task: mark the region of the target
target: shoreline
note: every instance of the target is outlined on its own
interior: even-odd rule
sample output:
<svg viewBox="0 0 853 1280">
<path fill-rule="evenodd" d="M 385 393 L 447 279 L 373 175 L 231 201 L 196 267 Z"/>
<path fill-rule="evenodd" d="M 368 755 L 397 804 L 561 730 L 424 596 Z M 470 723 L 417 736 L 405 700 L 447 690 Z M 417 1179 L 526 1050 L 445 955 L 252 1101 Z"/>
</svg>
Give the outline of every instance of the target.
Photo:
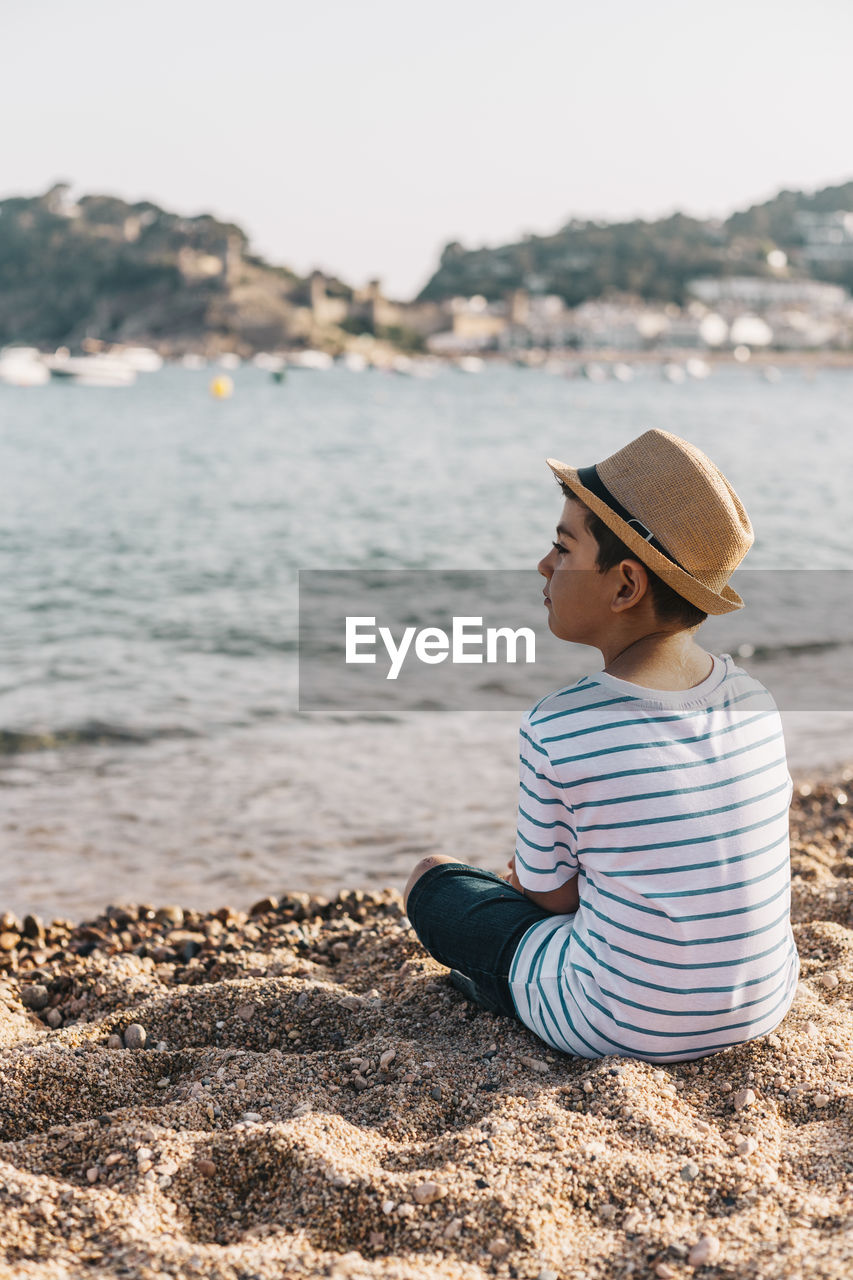
<svg viewBox="0 0 853 1280">
<path fill-rule="evenodd" d="M 659 1066 L 628 1058 L 574 1059 L 554 1052 L 519 1024 L 470 1007 L 418 944 L 394 890 L 260 899 L 249 911 L 198 912 L 176 906 L 115 905 L 85 922 L 2 919 L 0 949 L 22 928 L 0 980 L 0 1277 L 46 1280 L 80 1274 L 139 1277 L 389 1277 L 405 1280 L 519 1276 L 537 1279 L 628 1277 L 842 1277 L 852 1266 L 850 1154 L 853 1140 L 853 770 L 796 778 L 791 811 L 792 919 L 801 959 L 801 983 L 791 1011 L 772 1035 L 696 1061 Z"/>
</svg>

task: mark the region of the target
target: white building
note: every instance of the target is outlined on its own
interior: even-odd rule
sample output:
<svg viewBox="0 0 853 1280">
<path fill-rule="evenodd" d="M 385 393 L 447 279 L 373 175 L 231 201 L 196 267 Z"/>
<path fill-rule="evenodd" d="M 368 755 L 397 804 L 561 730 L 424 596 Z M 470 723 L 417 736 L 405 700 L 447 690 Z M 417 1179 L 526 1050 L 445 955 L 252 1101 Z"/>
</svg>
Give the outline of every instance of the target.
<svg viewBox="0 0 853 1280">
<path fill-rule="evenodd" d="M 840 313 L 846 310 L 850 301 L 850 294 L 842 286 L 810 280 L 784 280 L 768 278 L 735 276 L 737 277 L 697 279 L 690 282 L 687 287 L 690 294 L 708 306 L 718 308 L 726 303 L 757 310 L 773 306 L 805 306 L 815 312 Z"/>
<path fill-rule="evenodd" d="M 831 213 L 822 213 L 801 211 L 796 214 L 796 224 L 803 235 L 806 243 L 801 251 L 803 257 L 810 261 L 833 262 L 853 262 L 853 212 L 839 210 Z"/>
</svg>

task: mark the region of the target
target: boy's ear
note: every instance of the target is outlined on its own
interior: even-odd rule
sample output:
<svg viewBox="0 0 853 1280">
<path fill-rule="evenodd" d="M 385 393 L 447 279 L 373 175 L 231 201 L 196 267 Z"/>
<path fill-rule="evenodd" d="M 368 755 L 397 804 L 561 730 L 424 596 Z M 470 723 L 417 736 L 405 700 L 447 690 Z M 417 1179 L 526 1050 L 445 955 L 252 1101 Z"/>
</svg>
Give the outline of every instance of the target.
<svg viewBox="0 0 853 1280">
<path fill-rule="evenodd" d="M 636 594 L 639 600 L 648 589 L 649 582 L 647 569 L 640 560 L 633 559 L 623 559 L 618 566 L 622 577 L 617 594 L 617 598 L 622 597 L 630 598 Z"/>
</svg>

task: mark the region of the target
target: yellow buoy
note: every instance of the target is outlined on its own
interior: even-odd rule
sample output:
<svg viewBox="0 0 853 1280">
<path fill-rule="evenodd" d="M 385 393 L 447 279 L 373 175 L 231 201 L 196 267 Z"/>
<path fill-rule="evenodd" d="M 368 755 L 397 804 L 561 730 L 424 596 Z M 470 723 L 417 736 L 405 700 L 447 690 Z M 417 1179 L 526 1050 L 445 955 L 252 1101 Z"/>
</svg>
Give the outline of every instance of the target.
<svg viewBox="0 0 853 1280">
<path fill-rule="evenodd" d="M 229 377 L 225 375 L 218 375 L 211 380 L 210 387 L 210 391 L 214 398 L 223 399 L 228 398 L 233 394 L 234 386 L 233 380 Z"/>
</svg>

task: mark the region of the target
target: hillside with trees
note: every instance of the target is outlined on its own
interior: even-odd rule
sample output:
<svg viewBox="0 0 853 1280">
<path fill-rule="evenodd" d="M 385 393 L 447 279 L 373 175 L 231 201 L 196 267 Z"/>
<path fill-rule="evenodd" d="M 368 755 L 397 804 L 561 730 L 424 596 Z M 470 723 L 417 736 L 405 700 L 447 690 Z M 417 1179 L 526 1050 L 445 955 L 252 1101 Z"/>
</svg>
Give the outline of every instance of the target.
<svg viewBox="0 0 853 1280">
<path fill-rule="evenodd" d="M 302 313 L 310 312 L 310 283 L 285 267 L 271 265 L 250 254 L 246 233 L 234 224 L 203 214 L 195 217 L 177 216 L 150 202 L 130 203 L 112 196 L 87 195 L 73 202 L 65 184 L 58 184 L 41 197 L 13 197 L 0 202 L 0 343 L 64 344 L 73 347 L 89 337 L 108 342 L 153 341 L 166 350 L 256 348 L 292 341 Z M 338 281 L 324 282 L 327 294 L 348 297 L 352 291 Z M 311 328 L 303 313 L 302 328 Z"/>
<path fill-rule="evenodd" d="M 773 275 L 767 254 L 776 249 L 785 253 L 795 273 L 853 288 L 853 253 L 846 259 L 813 260 L 804 253 L 805 237 L 801 215 L 853 210 L 853 181 L 811 194 L 784 190 L 770 200 L 721 220 L 699 220 L 680 213 L 654 221 L 637 220 L 615 223 L 572 220 L 551 236 L 527 235 L 522 241 L 502 246 L 467 249 L 455 241 L 444 248 L 438 269 L 418 296 L 423 301 L 478 294 L 495 301 L 517 287 L 561 296 L 569 307 L 614 292 L 635 294 L 650 301 L 684 303 L 688 281 L 699 276 Z"/>
</svg>

